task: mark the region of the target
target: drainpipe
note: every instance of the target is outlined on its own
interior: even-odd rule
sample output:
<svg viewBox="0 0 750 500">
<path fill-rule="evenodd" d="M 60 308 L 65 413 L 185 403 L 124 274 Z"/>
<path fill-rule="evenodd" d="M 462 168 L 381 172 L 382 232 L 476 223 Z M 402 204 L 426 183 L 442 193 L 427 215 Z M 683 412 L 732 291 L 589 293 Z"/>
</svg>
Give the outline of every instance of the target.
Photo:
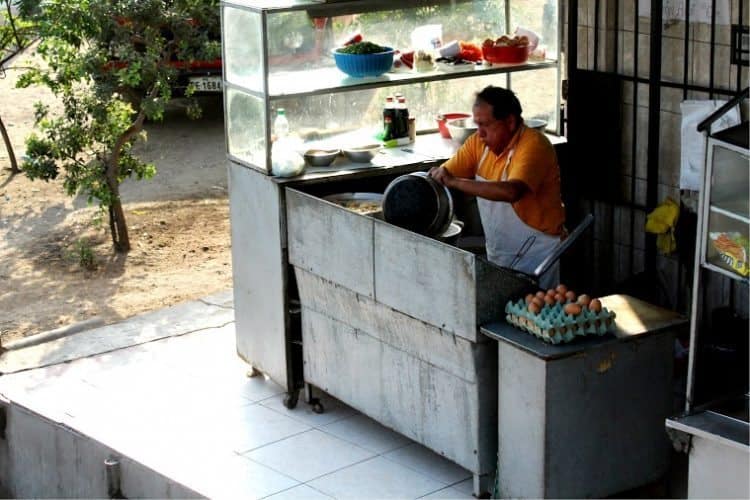
<svg viewBox="0 0 750 500">
<path fill-rule="evenodd" d="M 126 499 L 121 490 L 121 472 L 119 459 L 112 457 L 104 460 L 105 472 L 106 472 L 107 492 L 110 499 Z"/>
</svg>

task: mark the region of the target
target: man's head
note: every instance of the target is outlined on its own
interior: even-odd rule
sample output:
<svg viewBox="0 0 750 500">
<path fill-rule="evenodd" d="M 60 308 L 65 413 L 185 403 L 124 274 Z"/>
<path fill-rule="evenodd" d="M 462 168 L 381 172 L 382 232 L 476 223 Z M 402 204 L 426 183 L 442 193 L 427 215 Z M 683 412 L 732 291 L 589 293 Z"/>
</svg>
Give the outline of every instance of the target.
<svg viewBox="0 0 750 500">
<path fill-rule="evenodd" d="M 509 143 L 522 121 L 521 117 L 522 109 L 519 101 L 512 91 L 500 87 L 488 86 L 477 94 L 473 108 L 474 121 L 478 126 L 477 132 L 486 145 L 496 154 L 501 153 Z"/>
</svg>

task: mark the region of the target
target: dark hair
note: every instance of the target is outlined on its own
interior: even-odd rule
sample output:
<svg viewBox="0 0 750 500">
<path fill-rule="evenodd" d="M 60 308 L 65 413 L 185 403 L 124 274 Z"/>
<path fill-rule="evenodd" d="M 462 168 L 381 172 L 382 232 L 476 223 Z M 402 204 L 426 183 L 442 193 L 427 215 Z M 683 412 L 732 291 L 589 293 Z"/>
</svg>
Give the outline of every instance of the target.
<svg viewBox="0 0 750 500">
<path fill-rule="evenodd" d="M 493 117 L 497 119 L 505 119 L 510 115 L 514 115 L 518 117 L 522 116 L 522 107 L 517 97 L 511 90 L 490 85 L 481 90 L 476 96 L 476 102 L 482 102 L 490 105 L 493 109 Z"/>
</svg>

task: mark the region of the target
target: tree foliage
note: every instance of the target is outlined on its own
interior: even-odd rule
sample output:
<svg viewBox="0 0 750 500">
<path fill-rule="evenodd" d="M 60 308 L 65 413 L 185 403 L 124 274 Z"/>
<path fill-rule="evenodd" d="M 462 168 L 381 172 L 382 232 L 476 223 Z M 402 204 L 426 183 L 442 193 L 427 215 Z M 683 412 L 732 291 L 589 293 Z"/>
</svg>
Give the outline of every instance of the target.
<svg viewBox="0 0 750 500">
<path fill-rule="evenodd" d="M 90 203 L 98 202 L 101 209 L 108 211 L 113 243 L 117 251 L 129 251 L 130 245 L 118 186 L 127 178 L 146 179 L 155 175 L 155 166 L 142 161 L 133 154 L 133 143 L 145 137 L 144 120 L 162 120 L 165 106 L 172 97 L 172 86 L 180 66 L 192 60 L 216 58 L 220 50 L 217 0 L 49 0 L 44 2 L 35 18 L 41 38 L 38 50 L 47 66 L 27 72 L 18 85 L 40 84 L 48 87 L 62 102 L 62 112 L 55 114 L 39 103 L 36 108 L 37 131 L 27 139 L 27 159 L 21 167 L 30 178 L 48 180 L 62 176 L 64 188 L 69 195 L 84 194 Z M 187 109 L 193 117 L 199 116 L 201 110 L 193 99 Z"/>
</svg>

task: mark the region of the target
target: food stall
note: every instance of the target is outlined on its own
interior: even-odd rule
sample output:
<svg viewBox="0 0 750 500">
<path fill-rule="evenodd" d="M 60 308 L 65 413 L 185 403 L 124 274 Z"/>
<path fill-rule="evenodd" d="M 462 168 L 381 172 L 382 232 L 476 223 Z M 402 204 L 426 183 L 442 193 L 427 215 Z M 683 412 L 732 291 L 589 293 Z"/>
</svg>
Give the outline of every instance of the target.
<svg viewBox="0 0 750 500">
<path fill-rule="evenodd" d="M 479 326 L 501 316 L 507 300 L 534 287 L 534 278 L 492 265 L 473 248 L 416 233 L 336 202 L 342 193 L 382 194 L 392 181 L 405 174 L 424 171 L 452 156 L 459 143 L 438 133 L 435 115 L 442 111 L 470 111 L 474 93 L 489 84 L 507 86 L 533 72 L 546 83 L 546 88 L 560 89 L 556 38 L 541 56 L 510 63 L 427 64 L 423 53 L 413 55 L 422 62 L 365 77 L 346 75 L 330 53 L 340 35 L 356 30 L 384 46 L 403 47 L 435 41 L 436 25 L 442 25 L 443 36 L 461 36 L 472 40 L 509 33 L 511 8 L 499 9 L 491 1 L 435 1 L 406 6 L 396 1 L 349 2 L 225 0 L 222 5 L 225 116 L 227 136 L 237 353 L 260 372 L 287 388 L 286 406 L 295 407 L 300 389 L 318 387 L 387 426 L 427 446 L 473 473 L 475 494 L 487 492 L 497 463 L 497 369 L 495 343 L 479 333 Z M 299 156 L 309 151 L 366 150 L 383 127 L 382 110 L 386 95 L 401 93 L 414 121 L 413 134 L 390 147 L 376 147 L 368 161 L 338 153 L 330 165 L 315 166 L 310 158 L 298 171 Z M 556 126 L 559 96 L 556 91 L 523 102 L 529 119 L 540 106 L 547 108 L 550 128 Z M 467 16 L 474 16 L 482 33 L 467 32 Z M 306 397 L 316 411 L 324 410 L 309 390 Z M 283 133 L 272 125 L 283 107 Z M 399 11 L 398 21 L 385 23 L 395 9 Z M 557 147 L 565 147 L 564 139 L 550 135 Z"/>
</svg>

